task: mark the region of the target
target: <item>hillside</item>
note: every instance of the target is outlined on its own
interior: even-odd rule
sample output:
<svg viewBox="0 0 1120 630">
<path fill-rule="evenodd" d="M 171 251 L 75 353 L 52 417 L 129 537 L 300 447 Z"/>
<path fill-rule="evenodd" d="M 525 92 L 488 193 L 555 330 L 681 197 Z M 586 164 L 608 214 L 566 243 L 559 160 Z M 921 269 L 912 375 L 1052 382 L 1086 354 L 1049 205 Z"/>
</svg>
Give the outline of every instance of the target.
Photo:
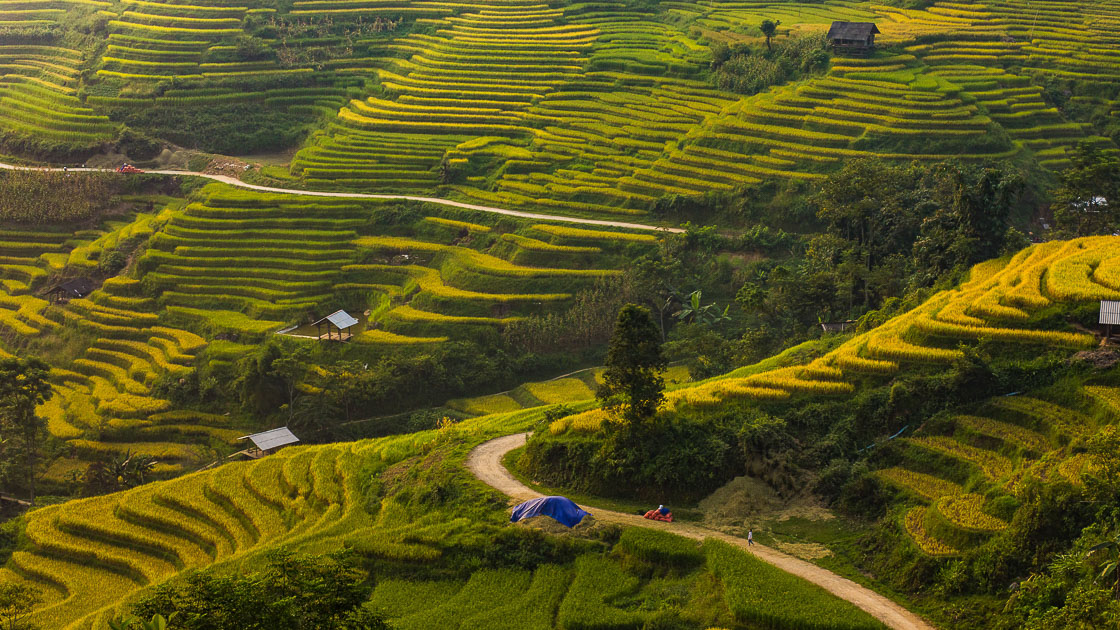
<svg viewBox="0 0 1120 630">
<path fill-rule="evenodd" d="M 810 183 L 855 157 L 919 160 L 1013 158 L 1057 171 L 1069 165 L 1070 150 L 1081 141 L 1114 152 L 1119 4 L 1112 2 L 932 2 L 917 10 L 863 2 L 661 3 L 554 3 L 502 2 L 477 6 L 435 2 L 390 3 L 309 1 L 187 5 L 161 2 L 24 2 L 4 13 L 3 126 L 11 151 L 85 157 L 129 129 L 120 147 L 142 153 L 152 150 L 132 132 L 224 154 L 301 147 L 287 167 L 265 166 L 263 175 L 298 187 L 425 192 L 434 189 L 491 204 L 606 216 L 644 214 L 664 196 L 696 196 L 754 185 Z M 757 43 L 762 19 L 780 20 L 777 46 L 820 48 L 806 70 L 751 97 L 717 87 L 713 45 Z M 882 32 L 879 52 L 867 59 L 829 58 L 818 38 L 833 20 L 875 21 Z"/>
<path fill-rule="evenodd" d="M 34 619 L 49 627 L 83 628 L 114 615 L 123 601 L 194 566 L 247 567 L 278 545 L 321 552 L 344 546 L 392 564 L 433 563 L 469 539 L 470 522 L 450 515 L 468 505 L 487 521 L 502 509 L 463 484 L 460 465 L 468 448 L 489 438 L 541 426 L 554 404 L 496 413 L 430 431 L 373 441 L 293 448 L 255 463 L 236 464 L 120 493 L 35 510 L 26 519 L 27 544 L 14 553 L 4 573 L 11 580 L 29 580 L 50 594 Z M 1028 355 L 1062 357 L 1097 343 L 1077 322 L 1095 314 L 1095 301 L 1120 294 L 1109 271 L 1120 258 L 1120 238 L 1095 237 L 1035 245 L 1010 257 L 978 265 L 961 286 L 932 295 L 920 305 L 867 332 L 852 335 L 806 361 L 797 351 L 700 383 L 675 385 L 668 394 L 669 411 L 693 422 L 748 403 L 791 414 L 813 409 L 815 400 L 843 401 L 909 375 L 937 379 L 938 366 L 961 361 L 977 342 L 994 357 Z M 1085 485 L 1103 465 L 1090 447 L 1094 433 L 1115 422 L 1116 370 L 1093 373 L 1076 370 L 1055 373 L 1027 395 L 984 399 L 999 391 L 984 390 L 971 406 L 964 398 L 925 401 L 956 411 L 924 421 L 924 416 L 894 418 L 893 423 L 869 428 L 881 438 L 903 429 L 872 454 L 873 477 L 900 491 L 883 520 L 907 537 L 894 551 L 908 562 L 970 560 L 993 549 L 988 542 L 1016 529 L 1039 483 Z M 547 441 L 595 438 L 604 428 L 598 411 L 555 419 L 542 436 Z M 435 465 L 422 484 L 458 489 L 445 501 L 409 503 L 413 492 L 394 493 L 405 470 Z M 578 377 L 527 386 L 509 400 L 515 403 L 531 393 L 538 403 L 577 402 L 576 384 L 588 388 Z M 469 411 L 497 405 L 492 398 L 451 403 Z M 79 383 L 65 380 L 64 399 L 72 402 L 81 391 Z M 175 412 L 147 416 L 146 422 L 157 428 Z M 987 604 L 975 610 L 972 621 L 992 620 Z M 878 578 L 897 587 L 902 573 L 887 573 Z M 95 390 L 111 381 L 95 374 L 87 378 Z M 420 589 L 389 581 L 384 589 Z M 212 191 L 211 202 L 223 198 L 221 189 Z M 371 505 L 371 492 L 385 498 Z"/>
<path fill-rule="evenodd" d="M 1096 349 L 1097 301 L 1120 296 L 1113 276 L 1117 237 L 1095 237 L 1035 245 L 1010 257 L 979 264 L 961 286 L 941 292 L 866 332 L 843 337 L 831 344 L 815 343 L 704 382 L 669 388 L 663 429 L 651 441 L 681 434 L 683 424 L 704 427 L 691 435 L 735 445 L 735 431 L 760 442 L 730 446 L 746 449 L 745 466 L 784 499 L 801 496 L 806 483 L 833 500 L 835 507 L 874 517 L 877 523 L 858 540 L 832 534 L 821 524 L 805 529 L 770 521 L 777 542 L 824 542 L 845 559 L 824 566 L 848 567 L 888 588 L 910 593 L 916 605 L 946 627 L 1019 627 L 1028 620 L 1047 628 L 1102 618 L 1109 605 L 1079 614 L 1042 594 L 1051 587 L 1074 599 L 1088 595 L 1068 591 L 1085 568 L 1061 575 L 1051 562 L 1086 563 L 1084 553 L 1109 525 L 1115 468 L 1109 463 L 1118 410 L 1115 351 Z M 578 406 L 535 437 L 520 462 L 524 474 L 545 484 L 608 494 L 619 481 L 586 445 L 603 443 L 611 433 L 605 413 Z M 679 457 L 678 466 L 719 460 L 719 446 L 698 455 L 651 443 L 643 459 Z M 689 484 L 713 484 L 710 476 L 677 472 L 676 487 L 687 494 Z M 1041 585 L 1008 597 L 1007 585 L 1033 582 Z M 635 474 L 631 493 L 654 481 L 652 476 Z M 758 509 L 747 520 L 760 521 Z"/>
<path fill-rule="evenodd" d="M 165 474 L 211 456 L 208 443 L 234 444 L 252 426 L 226 415 L 182 409 L 171 383 L 208 374 L 230 383 L 236 377 L 235 363 L 249 356 L 275 332 L 284 329 L 309 348 L 318 331 L 298 325 L 342 307 L 362 316 L 349 357 L 363 360 L 462 341 L 499 338 L 502 330 L 531 314 L 542 315 L 570 309 L 576 295 L 618 275 L 625 256 L 653 247 L 653 235 L 578 228 L 524 221 L 488 225 L 441 217 L 439 210 L 395 203 L 324 199 L 252 193 L 214 185 L 201 190 L 196 201 L 137 198 L 137 210 L 82 231 L 7 229 L 2 232 L 4 289 L 0 293 L 0 357 L 39 351 L 49 356 L 57 395 L 41 408 L 51 435 L 70 444 L 74 459 L 62 461 L 47 476 L 58 481 L 90 459 L 132 451 L 160 457 Z M 51 277 L 104 277 L 106 261 L 117 255 L 131 258 L 130 273 L 109 277 L 86 297 L 55 305 L 43 293 Z M 59 338 L 73 339 L 76 351 L 59 345 Z"/>
<path fill-rule="evenodd" d="M 1049 630 L 1108 627 L 1120 620 L 1120 354 L 1098 325 L 1100 300 L 1120 300 L 1120 0 L 817 0 L 532 2 L 408 0 L 0 0 L 0 625 L 13 584 L 41 593 L 29 620 L 41 629 L 100 630 L 119 615 L 170 611 L 173 591 L 239 575 L 250 583 L 288 560 L 347 573 L 357 607 L 331 622 L 350 630 L 381 616 L 398 628 L 536 628 L 636 630 L 923 627 Z M 506 496 L 472 476 L 468 453 L 495 438 L 510 447 L 488 465 L 527 496 L 564 494 L 604 516 L 568 532 L 540 520 L 510 526 Z M 836 54 L 825 35 L 833 21 L 874 22 L 879 33 L 871 55 Z M 248 463 L 246 435 L 288 426 L 302 443 Z M 679 521 L 651 526 L 634 514 L 671 504 Z M 765 549 L 743 545 L 748 530 Z"/>
<path fill-rule="evenodd" d="M 275 548 L 323 553 L 345 546 L 379 566 L 378 583 L 370 602 L 404 627 L 497 627 L 513 616 L 519 628 L 579 627 L 608 620 L 616 627 L 633 627 L 653 619 L 701 616 L 716 621 L 778 619 L 784 625 L 837 623 L 846 628 L 882 628 L 870 616 L 814 587 L 777 571 L 724 543 L 707 540 L 702 549 L 667 534 L 643 536 L 633 529 L 617 540 L 613 557 L 600 555 L 589 542 L 572 557 L 552 563 L 520 565 L 515 553 L 497 558 L 486 548 L 503 544 L 547 554 L 547 548 L 529 528 L 504 529 L 504 502 L 467 479 L 461 467 L 468 448 L 495 434 L 530 426 L 542 414 L 540 410 L 464 422 L 458 426 L 396 438 L 339 445 L 293 448 L 258 462 L 235 464 L 122 493 L 36 510 L 26 518 L 27 549 L 15 552 L 0 575 L 7 583 L 28 581 L 44 592 L 45 600 L 31 619 L 45 628 L 101 628 L 129 602 L 189 569 L 211 565 L 222 570 L 251 568 Z M 727 585 L 726 603 L 713 606 L 708 596 L 666 599 L 665 588 L 709 587 L 714 583 Z M 680 569 L 651 579 L 630 575 L 635 562 L 655 568 L 667 557 Z M 763 602 L 766 588 L 778 588 L 800 603 L 798 610 Z M 490 557 L 481 567 L 462 557 L 464 551 Z M 409 483 L 404 478 L 418 475 L 425 481 Z M 664 599 L 660 613 L 648 607 Z"/>
</svg>

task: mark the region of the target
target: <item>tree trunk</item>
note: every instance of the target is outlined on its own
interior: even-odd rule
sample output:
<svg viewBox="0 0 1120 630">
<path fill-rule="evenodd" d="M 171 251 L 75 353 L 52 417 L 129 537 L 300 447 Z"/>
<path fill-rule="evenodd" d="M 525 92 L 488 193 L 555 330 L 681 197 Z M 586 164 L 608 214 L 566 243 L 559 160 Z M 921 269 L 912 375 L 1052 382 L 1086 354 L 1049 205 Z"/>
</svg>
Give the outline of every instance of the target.
<svg viewBox="0 0 1120 630">
<path fill-rule="evenodd" d="M 29 503 L 34 504 L 35 500 L 34 471 L 34 465 L 35 445 L 34 434 L 27 434 L 25 437 L 26 457 L 27 475 L 27 480 L 29 492 Z"/>
</svg>

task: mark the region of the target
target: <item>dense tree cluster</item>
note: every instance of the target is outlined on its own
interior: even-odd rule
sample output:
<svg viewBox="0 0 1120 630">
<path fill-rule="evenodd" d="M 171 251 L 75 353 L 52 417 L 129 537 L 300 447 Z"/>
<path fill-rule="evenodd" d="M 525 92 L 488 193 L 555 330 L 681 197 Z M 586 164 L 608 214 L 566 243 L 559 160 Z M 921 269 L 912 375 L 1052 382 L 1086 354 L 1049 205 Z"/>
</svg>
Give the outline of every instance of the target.
<svg viewBox="0 0 1120 630">
<path fill-rule="evenodd" d="M 775 44 L 771 41 L 775 34 L 776 23 L 767 19 L 763 24 L 762 31 L 767 40 L 765 48 L 742 44 L 729 45 L 723 42 L 714 42 L 711 47 L 712 80 L 717 87 L 737 93 L 750 95 L 803 76 L 822 71 L 827 68 L 830 57 L 823 33 L 790 37 Z"/>
<path fill-rule="evenodd" d="M 898 166 L 871 160 L 855 160 L 827 179 L 814 199 L 823 230 L 808 240 L 804 257 L 763 261 L 751 266 L 736 299 L 748 316 L 747 334 L 763 355 L 811 334 L 815 322 L 856 318 L 883 305 L 885 301 L 933 285 L 944 278 L 958 278 L 974 264 L 1028 244 L 1023 234 L 1012 227 L 1012 215 L 1032 194 L 1021 175 L 1009 167 L 993 165 L 968 166 L 956 163 Z M 764 340 L 780 340 L 776 346 Z"/>
<path fill-rule="evenodd" d="M 191 574 L 181 583 L 159 585 L 133 606 L 133 614 L 143 620 L 159 615 L 170 620 L 168 630 L 270 630 L 281 628 L 296 630 L 380 630 L 389 628 L 378 613 L 362 605 L 370 593 L 369 576 L 353 553 L 343 552 L 322 556 L 299 554 L 282 549 L 269 552 L 264 570 L 248 574 L 223 575 L 210 571 Z"/>
<path fill-rule="evenodd" d="M 1061 184 L 1054 194 L 1053 210 L 1056 230 L 1060 235 L 1068 237 L 1116 233 L 1120 228 L 1120 157 L 1102 152 L 1094 145 L 1086 143 L 1079 146 L 1071 167 L 1061 174 Z"/>
</svg>

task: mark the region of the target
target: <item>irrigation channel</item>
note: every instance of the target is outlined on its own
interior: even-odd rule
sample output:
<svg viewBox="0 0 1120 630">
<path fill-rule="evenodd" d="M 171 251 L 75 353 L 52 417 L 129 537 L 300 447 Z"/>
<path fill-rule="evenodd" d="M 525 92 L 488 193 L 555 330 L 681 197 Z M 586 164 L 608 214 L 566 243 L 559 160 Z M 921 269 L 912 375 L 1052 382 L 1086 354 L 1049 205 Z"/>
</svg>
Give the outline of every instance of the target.
<svg viewBox="0 0 1120 630">
<path fill-rule="evenodd" d="M 854 582 L 815 565 L 759 544 L 748 547 L 745 539 L 691 524 L 659 522 L 645 519 L 641 516 L 594 508 L 590 508 L 596 520 L 626 525 L 658 529 L 694 539 L 715 538 L 744 549 L 777 568 L 815 584 L 862 609 L 891 628 L 897 630 L 933 630 L 933 626 L 891 600 Z M 510 474 L 501 463 L 505 454 L 525 444 L 528 433 L 519 433 L 487 441 L 472 450 L 467 460 L 467 466 L 471 473 L 487 484 L 520 502 L 544 496 L 524 485 Z"/>
<path fill-rule="evenodd" d="M 172 170 L 145 170 L 142 174 L 152 174 L 178 176 L 192 176 L 204 178 L 242 188 L 264 192 L 308 196 L 343 198 L 401 200 L 424 202 L 459 208 L 528 219 L 651 231 L 663 231 L 673 233 L 684 233 L 684 229 L 633 223 L 590 219 L 527 212 L 472 204 L 439 198 L 407 195 L 314 191 L 270 187 L 250 184 L 229 176 L 188 171 Z M 94 172 L 113 173 L 113 169 L 77 168 L 54 168 L 31 166 L 17 166 L 0 162 L 0 170 L 71 172 Z"/>
</svg>

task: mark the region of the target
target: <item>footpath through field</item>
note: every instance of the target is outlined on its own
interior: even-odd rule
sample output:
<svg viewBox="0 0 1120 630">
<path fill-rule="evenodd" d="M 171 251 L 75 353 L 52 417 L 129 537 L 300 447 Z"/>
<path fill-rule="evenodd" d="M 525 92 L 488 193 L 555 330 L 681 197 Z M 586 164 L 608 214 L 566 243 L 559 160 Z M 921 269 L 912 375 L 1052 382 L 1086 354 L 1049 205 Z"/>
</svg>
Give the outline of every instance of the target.
<svg viewBox="0 0 1120 630">
<path fill-rule="evenodd" d="M 933 630 L 933 626 L 892 601 L 858 584 L 815 565 L 758 544 L 748 547 L 746 540 L 720 532 L 689 524 L 652 521 L 635 514 L 628 514 L 595 508 L 591 510 L 597 520 L 625 525 L 659 529 L 694 539 L 715 538 L 744 549 L 780 569 L 817 585 L 862 609 L 891 628 L 898 630 Z M 522 501 L 544 496 L 519 482 L 502 465 L 502 458 L 508 452 L 524 445 L 528 434 L 520 433 L 491 440 L 473 449 L 467 460 L 467 468 L 483 482 L 517 500 Z"/>
<path fill-rule="evenodd" d="M 664 231 L 674 233 L 684 233 L 683 229 L 624 222 L 580 218 L 527 212 L 472 204 L 439 198 L 404 195 L 318 191 L 277 188 L 250 184 L 229 176 L 188 171 L 170 170 L 145 170 L 144 174 L 151 174 L 201 177 L 238 187 L 264 192 L 321 197 L 400 200 L 424 202 L 465 209 L 529 219 L 652 231 Z M 0 163 L 0 169 L 25 171 L 116 172 L 111 169 L 77 168 L 53 168 L 15 165 Z"/>
</svg>

